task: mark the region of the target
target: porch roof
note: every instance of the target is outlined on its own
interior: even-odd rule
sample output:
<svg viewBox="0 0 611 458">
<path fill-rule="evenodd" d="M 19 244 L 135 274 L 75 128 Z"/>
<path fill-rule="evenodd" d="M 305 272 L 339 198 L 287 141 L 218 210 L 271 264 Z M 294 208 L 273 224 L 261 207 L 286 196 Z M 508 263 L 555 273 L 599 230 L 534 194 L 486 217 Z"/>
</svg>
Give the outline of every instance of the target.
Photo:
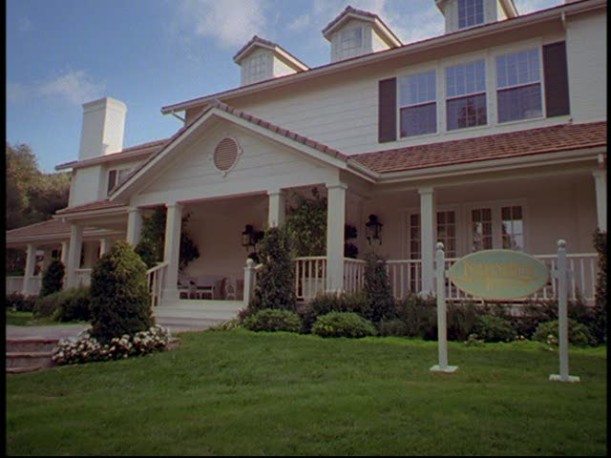
<svg viewBox="0 0 611 458">
<path fill-rule="evenodd" d="M 72 207 L 68 207 L 57 211 L 55 214 L 61 216 L 74 213 L 80 213 L 89 211 L 100 210 L 113 209 L 123 207 L 127 207 L 126 204 L 118 202 L 112 202 L 107 199 L 105 199 L 84 204 Z"/>
<path fill-rule="evenodd" d="M 350 158 L 379 174 L 492 160 L 598 147 L 607 145 L 607 121 L 581 124 L 566 124 L 458 140 L 427 144 L 354 155 Z"/>
<path fill-rule="evenodd" d="M 47 243 L 55 241 L 68 240 L 70 237 L 71 229 L 70 224 L 58 219 L 49 220 L 18 228 L 10 230 L 6 232 L 6 243 L 7 247 L 21 246 L 27 243 L 42 242 Z M 112 231 L 102 229 L 86 227 L 83 231 L 83 237 L 109 235 Z"/>
</svg>

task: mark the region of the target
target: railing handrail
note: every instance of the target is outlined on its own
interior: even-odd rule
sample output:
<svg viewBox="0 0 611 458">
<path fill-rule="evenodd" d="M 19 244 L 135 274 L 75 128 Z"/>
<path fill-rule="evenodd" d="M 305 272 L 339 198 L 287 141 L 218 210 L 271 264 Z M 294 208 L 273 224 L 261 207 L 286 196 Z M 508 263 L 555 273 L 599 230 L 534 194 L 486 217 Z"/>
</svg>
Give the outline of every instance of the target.
<svg viewBox="0 0 611 458">
<path fill-rule="evenodd" d="M 75 273 L 83 273 L 92 272 L 93 270 L 93 268 L 91 267 L 89 268 L 78 268 L 74 269 Z"/>
<path fill-rule="evenodd" d="M 566 256 L 568 258 L 581 258 L 598 257 L 598 253 L 572 253 L 568 254 L 568 252 Z M 532 256 L 539 259 L 553 259 L 558 257 L 558 255 L 556 254 L 549 254 L 541 255 L 533 254 L 535 255 L 530 255 Z"/>
<path fill-rule="evenodd" d="M 163 262 L 157 263 L 157 265 L 151 268 L 146 271 L 146 274 L 149 275 L 155 272 L 156 271 L 161 269 L 169 265 L 169 262 L 165 261 L 167 262 Z"/>
<path fill-rule="evenodd" d="M 326 260 L 326 255 L 323 255 L 319 256 L 311 256 L 295 257 L 294 260 L 297 261 L 319 260 Z"/>
</svg>

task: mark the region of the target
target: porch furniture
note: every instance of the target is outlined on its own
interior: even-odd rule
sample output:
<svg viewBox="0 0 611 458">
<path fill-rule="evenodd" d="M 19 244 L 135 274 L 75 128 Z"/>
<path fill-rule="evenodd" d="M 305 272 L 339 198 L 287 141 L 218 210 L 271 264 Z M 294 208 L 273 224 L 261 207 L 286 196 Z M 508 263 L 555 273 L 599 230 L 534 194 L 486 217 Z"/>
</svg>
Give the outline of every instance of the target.
<svg viewBox="0 0 611 458">
<path fill-rule="evenodd" d="M 224 298 L 227 300 L 241 300 L 243 296 L 244 282 L 243 278 L 231 277 L 226 280 L 225 285 L 225 294 Z"/>
<path fill-rule="evenodd" d="M 225 287 L 225 277 L 217 275 L 206 275 L 202 276 L 180 276 L 178 289 L 180 293 L 180 298 L 185 299 L 223 299 Z"/>
</svg>

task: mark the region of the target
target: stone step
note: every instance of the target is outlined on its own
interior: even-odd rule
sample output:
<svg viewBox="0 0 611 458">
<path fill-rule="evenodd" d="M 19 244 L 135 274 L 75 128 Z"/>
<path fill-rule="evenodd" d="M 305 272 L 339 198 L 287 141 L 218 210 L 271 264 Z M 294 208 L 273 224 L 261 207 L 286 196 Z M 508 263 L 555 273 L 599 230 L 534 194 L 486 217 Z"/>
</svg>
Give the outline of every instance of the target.
<svg viewBox="0 0 611 458">
<path fill-rule="evenodd" d="M 8 338 L 6 341 L 6 353 L 18 352 L 37 352 L 52 351 L 57 344 L 59 339 L 55 338 Z"/>
<path fill-rule="evenodd" d="M 14 368 L 36 370 L 53 366 L 53 362 L 51 358 L 53 352 L 11 352 L 6 354 L 6 369 L 16 369 Z"/>
</svg>

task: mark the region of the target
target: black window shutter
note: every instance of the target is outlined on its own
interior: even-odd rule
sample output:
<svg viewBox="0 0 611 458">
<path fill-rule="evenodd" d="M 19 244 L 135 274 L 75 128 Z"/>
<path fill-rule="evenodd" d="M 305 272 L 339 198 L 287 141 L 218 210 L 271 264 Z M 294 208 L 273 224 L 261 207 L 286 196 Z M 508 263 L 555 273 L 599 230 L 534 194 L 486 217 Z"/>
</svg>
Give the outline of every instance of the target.
<svg viewBox="0 0 611 458">
<path fill-rule="evenodd" d="M 108 187 L 107 194 L 109 194 L 116 184 L 117 175 L 117 171 L 115 170 L 110 170 L 108 176 Z"/>
<path fill-rule="evenodd" d="M 566 49 L 566 44 L 564 41 L 543 46 L 544 77 L 545 85 L 545 94 L 546 112 L 548 117 L 570 114 L 569 94 Z"/>
<path fill-rule="evenodd" d="M 396 117 L 397 110 L 396 99 L 396 78 L 387 79 L 379 81 L 379 102 L 378 125 L 378 139 L 379 143 L 395 141 L 397 136 Z"/>
</svg>

